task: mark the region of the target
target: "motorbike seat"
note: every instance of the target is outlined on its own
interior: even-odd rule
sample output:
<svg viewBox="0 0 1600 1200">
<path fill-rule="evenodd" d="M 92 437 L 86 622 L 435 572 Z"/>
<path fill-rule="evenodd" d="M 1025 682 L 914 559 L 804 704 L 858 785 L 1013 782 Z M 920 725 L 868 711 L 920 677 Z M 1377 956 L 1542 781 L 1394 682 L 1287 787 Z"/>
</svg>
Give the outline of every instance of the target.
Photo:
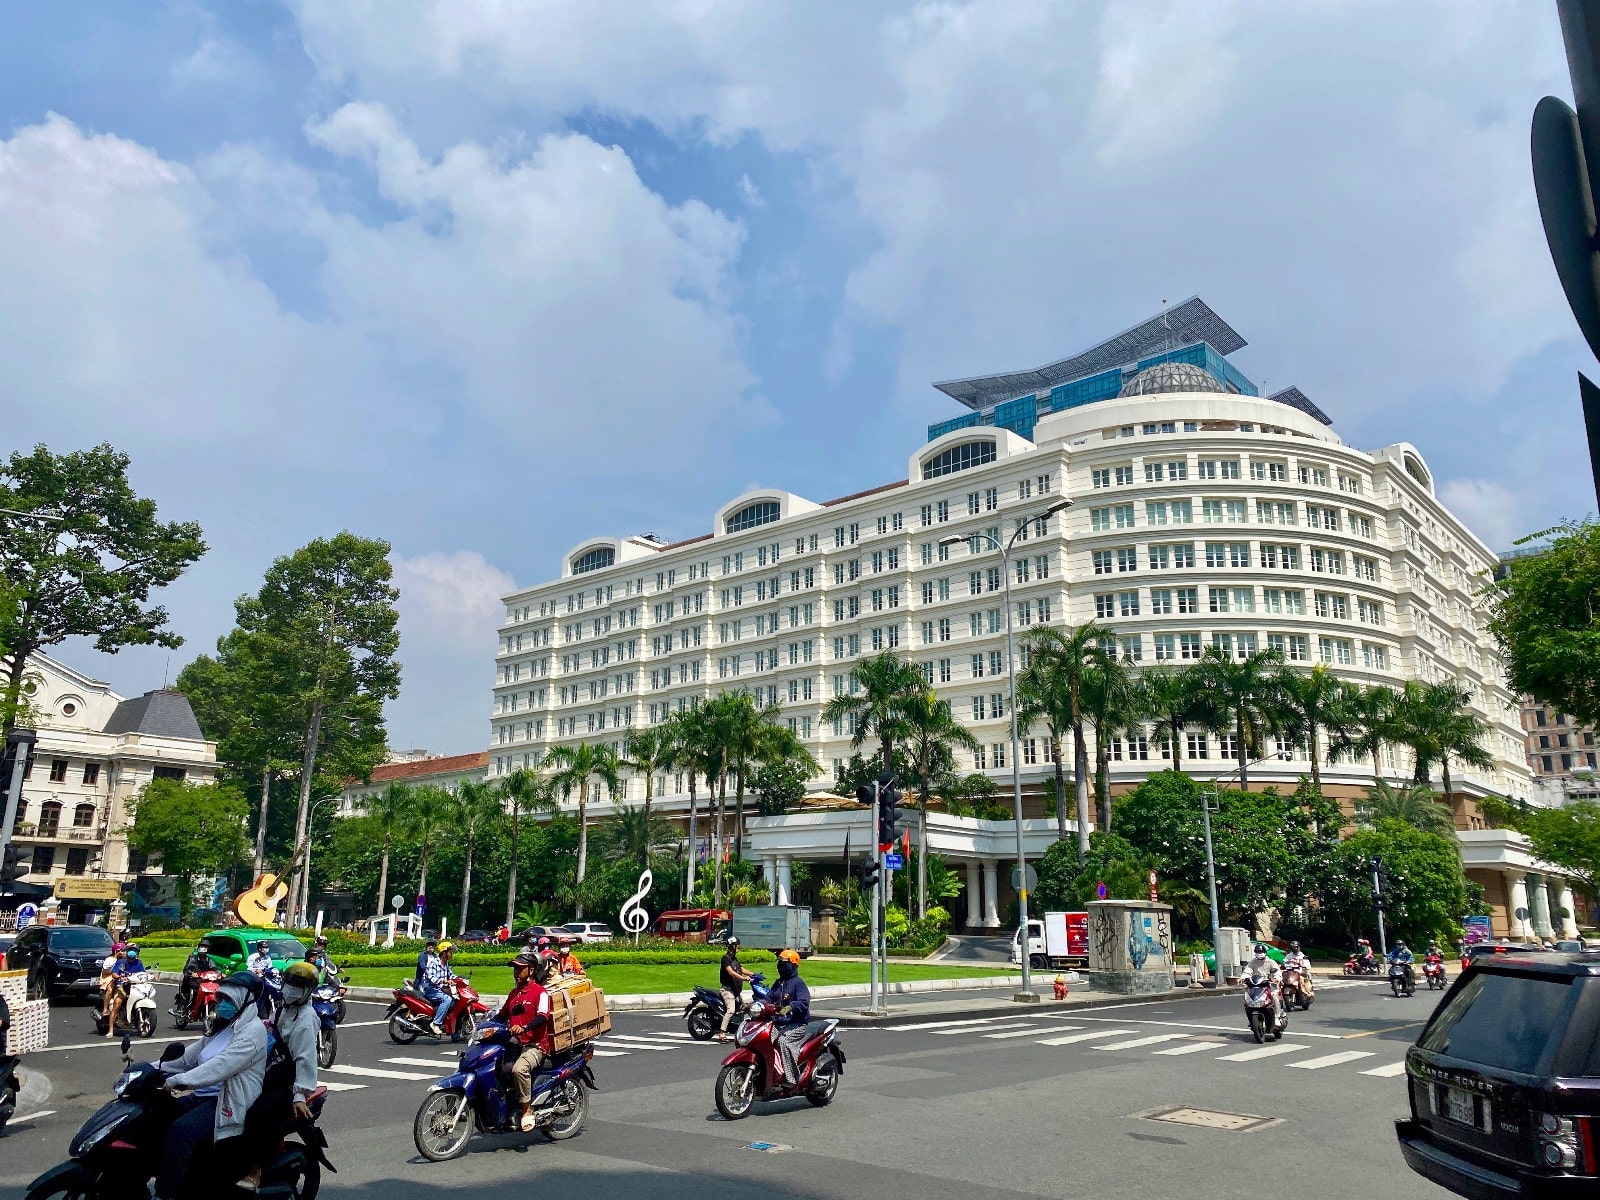
<svg viewBox="0 0 1600 1200">
<path fill-rule="evenodd" d="M 803 1041 L 809 1042 L 825 1034 L 836 1025 L 836 1021 L 825 1019 L 811 1021 L 806 1025 L 803 1035 Z"/>
</svg>

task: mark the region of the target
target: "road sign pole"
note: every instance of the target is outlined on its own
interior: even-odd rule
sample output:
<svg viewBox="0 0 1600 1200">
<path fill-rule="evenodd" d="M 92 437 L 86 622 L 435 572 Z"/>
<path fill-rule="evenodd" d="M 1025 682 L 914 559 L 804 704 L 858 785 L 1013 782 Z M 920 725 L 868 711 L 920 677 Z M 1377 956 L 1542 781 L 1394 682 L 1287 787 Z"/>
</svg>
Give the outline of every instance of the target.
<svg viewBox="0 0 1600 1200">
<path fill-rule="evenodd" d="M 887 951 L 887 908 L 892 897 L 886 860 L 887 856 L 880 848 L 878 853 L 879 869 L 879 886 L 883 893 L 884 899 L 881 908 L 883 919 L 880 923 L 880 980 L 881 986 L 879 1008 L 881 1012 L 887 1012 L 888 1002 Z"/>
</svg>

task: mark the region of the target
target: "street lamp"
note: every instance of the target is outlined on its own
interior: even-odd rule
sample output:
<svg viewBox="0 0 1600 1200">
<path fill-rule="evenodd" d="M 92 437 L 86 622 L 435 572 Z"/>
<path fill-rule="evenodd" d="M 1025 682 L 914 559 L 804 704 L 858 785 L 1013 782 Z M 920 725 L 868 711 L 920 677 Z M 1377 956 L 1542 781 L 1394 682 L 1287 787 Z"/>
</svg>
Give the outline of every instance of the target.
<svg viewBox="0 0 1600 1200">
<path fill-rule="evenodd" d="M 1267 761 L 1276 755 L 1266 755 L 1213 780 L 1201 793 L 1204 839 L 1207 869 L 1211 932 L 1213 944 L 1213 955 L 1215 967 L 1213 985 L 1220 987 L 1222 982 L 1222 959 L 1220 943 L 1220 925 L 1210 816 L 1219 799 L 1219 785 L 1246 769 Z M 1181 731 L 1173 730 L 1174 747 Z"/>
<path fill-rule="evenodd" d="M 304 883 L 301 897 L 297 897 L 300 921 L 305 924 L 308 913 L 311 885 L 311 857 L 313 840 L 313 824 L 316 812 L 321 806 L 339 801 L 342 797 L 335 795 L 313 802 L 308 813 L 307 822 L 307 840 L 304 861 Z"/>
<path fill-rule="evenodd" d="M 1006 642 L 1009 682 L 1011 763 L 1012 767 L 1019 899 L 1018 934 L 1022 974 L 1022 991 L 1014 999 L 1032 1002 L 1038 998 L 1031 992 L 1030 949 L 1028 934 L 1028 890 L 1023 821 L 1016 687 L 1016 671 L 1011 594 L 1010 552 L 1030 521 L 1041 521 L 1071 506 L 1072 502 L 1064 499 L 1033 515 L 1019 518 L 1011 537 L 1003 543 L 994 535 L 981 530 L 968 535 L 953 535 L 939 540 L 941 547 L 982 538 L 1001 553 L 1006 615 Z"/>
</svg>

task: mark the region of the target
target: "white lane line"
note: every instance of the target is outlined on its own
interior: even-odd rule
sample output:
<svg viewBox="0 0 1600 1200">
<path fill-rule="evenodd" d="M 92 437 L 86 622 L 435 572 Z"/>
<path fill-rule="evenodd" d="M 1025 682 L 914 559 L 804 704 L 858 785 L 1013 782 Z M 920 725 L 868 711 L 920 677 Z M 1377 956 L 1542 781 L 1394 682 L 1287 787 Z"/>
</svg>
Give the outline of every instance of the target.
<svg viewBox="0 0 1600 1200">
<path fill-rule="evenodd" d="M 438 1079 L 437 1072 L 421 1073 L 410 1071 L 400 1071 L 342 1065 L 335 1065 L 326 1069 L 328 1072 L 365 1078 L 370 1078 L 415 1081 Z"/>
<path fill-rule="evenodd" d="M 58 1110 L 52 1110 L 46 1109 L 15 1117 L 11 1120 L 10 1124 L 14 1126 L 21 1123 L 38 1120 L 55 1114 Z"/>
<path fill-rule="evenodd" d="M 385 1025 L 389 1023 L 387 1019 L 379 1019 L 381 1020 L 357 1021 L 346 1021 L 341 1024 L 341 1028 L 372 1027 Z"/>
<path fill-rule="evenodd" d="M 1157 1055 L 1174 1056 L 1192 1054 L 1216 1048 L 1225 1047 L 1228 1043 L 1220 1041 L 1200 1041 L 1152 1052 Z"/>
<path fill-rule="evenodd" d="M 1247 1062 L 1308 1049 L 1305 1045 L 1281 1042 L 1276 1044 L 1264 1046 L 1234 1054 L 1219 1057 L 1216 1061 L 1237 1062 Z"/>
<path fill-rule="evenodd" d="M 1039 1040 L 1037 1044 L 1051 1046 L 1066 1045 L 1121 1034 L 1128 1034 L 1136 1031 L 1129 1029 L 1109 1029 L 1089 1032 L 1072 1034 L 1065 1036 Z"/>
<path fill-rule="evenodd" d="M 1008 1039 L 1036 1035 L 1043 1027 L 1030 1024 L 1007 1031 L 1001 1032 L 980 1034 L 979 1036 L 990 1039 Z M 1061 1027 L 1057 1029 L 1075 1029 L 1080 1027 L 1073 1026 Z"/>
<path fill-rule="evenodd" d="M 403 1066 L 417 1066 L 426 1067 L 437 1071 L 441 1065 L 435 1060 L 412 1057 L 388 1057 L 380 1060 L 381 1063 Z"/>
<path fill-rule="evenodd" d="M 1404 1073 L 1406 1065 L 1404 1060 L 1381 1067 L 1359 1072 L 1364 1075 L 1386 1078 L 1394 1077 Z"/>
<path fill-rule="evenodd" d="M 362 1084 L 348 1083 L 330 1080 L 319 1080 L 319 1085 L 332 1092 L 342 1092 L 367 1089 L 370 1085 Z"/>
<path fill-rule="evenodd" d="M 1072 1014 L 1071 1019 L 1077 1021 L 1098 1021 L 1144 1025 L 1225 1033 L 1248 1032 L 1248 1025 L 1241 1024 L 1220 1025 L 1166 1020 L 1160 1021 L 1141 1021 L 1125 1015 L 1114 1018 L 1096 1017 L 1077 1014 Z M 1320 1038 L 1334 1040 L 1345 1040 L 1349 1035 L 1293 1030 L 1285 1030 L 1285 1037 Z"/>
<path fill-rule="evenodd" d="M 1092 1047 L 1096 1050 L 1121 1050 L 1148 1046 L 1176 1040 L 1187 1037 L 1185 1034 L 1178 1033 L 1149 1036 Z"/>
<path fill-rule="evenodd" d="M 895 1026 L 885 1027 L 887 1031 L 929 1031 L 944 1028 L 969 1027 L 1013 1021 L 1017 1018 L 1010 1016 L 1000 1016 L 987 1018 L 904 1024 Z"/>
<path fill-rule="evenodd" d="M 120 1047 L 120 1039 L 102 1039 L 90 1042 L 47 1046 L 37 1051 L 30 1051 L 30 1053 L 39 1053 L 90 1049 L 99 1047 L 114 1048 Z M 163 1039 L 163 1046 L 169 1041 L 186 1042 L 199 1040 L 199 1035 Z M 139 1046 L 147 1043 L 136 1040 L 130 1048 L 130 1054 L 135 1054 Z"/>
<path fill-rule="evenodd" d="M 630 1051 L 647 1052 L 670 1052 L 674 1047 L 615 1041 L 609 1038 L 595 1044 L 605 1047 Z"/>
<path fill-rule="evenodd" d="M 1354 1061 L 1373 1056 L 1375 1052 L 1355 1051 L 1345 1051 L 1309 1060 L 1298 1061 L 1286 1064 L 1291 1067 L 1305 1069 L 1319 1069 Z"/>
<path fill-rule="evenodd" d="M 612 1034 L 605 1035 L 605 1040 L 609 1042 L 643 1046 L 655 1049 L 668 1050 L 673 1050 L 684 1047 L 685 1043 L 673 1042 L 663 1042 L 659 1039 L 647 1036 Z M 711 1043 L 689 1043 L 687 1044 L 706 1045 Z"/>
<path fill-rule="evenodd" d="M 592 1052 L 598 1057 L 613 1057 L 626 1056 L 629 1052 L 625 1050 L 609 1050 L 597 1048 Z"/>
<path fill-rule="evenodd" d="M 981 1030 L 966 1028 L 954 1028 L 950 1029 L 940 1029 L 932 1031 L 934 1036 L 962 1036 L 981 1033 Z M 1006 1024 L 993 1026 L 990 1028 L 1003 1029 L 1023 1028 L 1022 1024 L 1013 1019 Z M 1027 1022 L 1028 1027 L 1037 1027 L 1035 1022 Z"/>
</svg>

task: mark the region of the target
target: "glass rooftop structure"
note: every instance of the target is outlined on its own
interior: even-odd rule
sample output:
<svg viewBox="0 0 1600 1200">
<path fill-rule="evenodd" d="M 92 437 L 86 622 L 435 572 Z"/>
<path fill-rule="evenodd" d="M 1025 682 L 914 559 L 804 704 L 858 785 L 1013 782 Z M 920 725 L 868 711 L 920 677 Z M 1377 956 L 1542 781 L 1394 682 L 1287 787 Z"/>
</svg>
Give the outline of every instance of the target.
<svg viewBox="0 0 1600 1200">
<path fill-rule="evenodd" d="M 1154 366 L 1171 362 L 1200 370 L 1216 385 L 1205 389 L 1259 397 L 1262 392 L 1225 357 L 1248 343 L 1196 295 L 1078 354 L 1038 368 L 935 383 L 935 387 L 974 411 L 927 427 L 929 441 L 958 429 L 986 426 L 1004 427 L 1031 441 L 1039 417 L 1128 394 L 1139 394 L 1137 378 Z M 1294 386 L 1267 396 L 1331 425 L 1331 419 Z M 1181 376 L 1182 372 L 1164 372 L 1169 377 Z"/>
</svg>

